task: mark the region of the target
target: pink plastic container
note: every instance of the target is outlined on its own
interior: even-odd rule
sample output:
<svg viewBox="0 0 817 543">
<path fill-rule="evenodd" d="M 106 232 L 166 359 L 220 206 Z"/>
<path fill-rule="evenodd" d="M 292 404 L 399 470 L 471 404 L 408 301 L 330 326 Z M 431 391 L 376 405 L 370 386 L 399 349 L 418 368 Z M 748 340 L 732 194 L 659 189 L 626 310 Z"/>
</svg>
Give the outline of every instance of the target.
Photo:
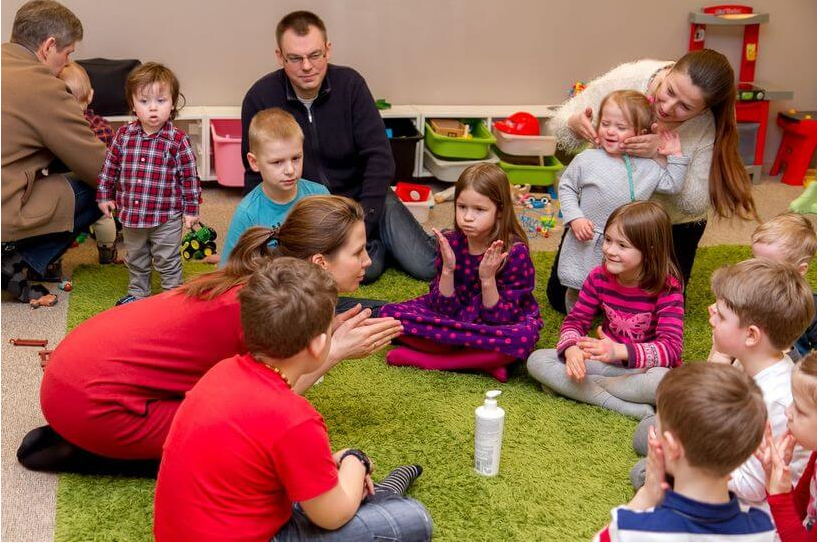
<svg viewBox="0 0 817 543">
<path fill-rule="evenodd" d="M 241 155 L 241 119 L 211 119 L 210 124 L 213 146 L 214 167 L 218 183 L 223 186 L 234 187 L 242 187 L 244 183 L 244 168 Z"/>
</svg>

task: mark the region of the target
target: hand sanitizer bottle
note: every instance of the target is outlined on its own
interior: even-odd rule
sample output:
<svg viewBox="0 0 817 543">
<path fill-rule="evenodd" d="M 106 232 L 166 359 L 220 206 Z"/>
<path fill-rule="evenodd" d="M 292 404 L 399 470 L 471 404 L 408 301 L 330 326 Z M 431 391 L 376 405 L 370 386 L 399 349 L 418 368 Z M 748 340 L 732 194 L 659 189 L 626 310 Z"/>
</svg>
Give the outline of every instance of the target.
<svg viewBox="0 0 817 543">
<path fill-rule="evenodd" d="M 500 457 L 505 418 L 505 410 L 498 406 L 496 398 L 502 393 L 498 389 L 486 392 L 484 404 L 476 409 L 475 434 L 475 471 L 481 475 L 488 476 L 497 476 L 499 469 Z"/>
</svg>

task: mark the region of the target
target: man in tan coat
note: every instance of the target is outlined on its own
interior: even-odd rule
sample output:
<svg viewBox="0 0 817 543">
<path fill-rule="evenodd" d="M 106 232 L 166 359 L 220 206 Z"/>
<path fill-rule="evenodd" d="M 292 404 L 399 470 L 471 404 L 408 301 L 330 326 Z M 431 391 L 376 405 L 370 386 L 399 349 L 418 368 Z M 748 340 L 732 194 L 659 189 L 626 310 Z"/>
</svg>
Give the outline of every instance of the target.
<svg viewBox="0 0 817 543">
<path fill-rule="evenodd" d="M 16 14 L 9 43 L 2 44 L 2 191 L 2 287 L 24 302 L 48 293 L 42 286 L 32 287 L 26 281 L 27 269 L 44 275 L 48 265 L 59 258 L 77 235 L 101 216 L 95 201 L 97 178 L 104 162 L 106 146 L 95 137 L 78 104 L 58 76 L 83 34 L 82 24 L 71 11 L 53 0 L 33 0 L 22 6 Z M 60 159 L 73 173 L 48 175 L 45 170 L 55 158 Z"/>
</svg>

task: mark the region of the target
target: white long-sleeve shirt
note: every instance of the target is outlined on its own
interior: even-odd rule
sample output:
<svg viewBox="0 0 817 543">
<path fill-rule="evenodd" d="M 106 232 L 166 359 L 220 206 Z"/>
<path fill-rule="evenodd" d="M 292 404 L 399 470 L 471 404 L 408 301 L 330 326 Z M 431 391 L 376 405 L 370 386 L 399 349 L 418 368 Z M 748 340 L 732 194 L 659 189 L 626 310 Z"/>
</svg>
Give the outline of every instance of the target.
<svg viewBox="0 0 817 543">
<path fill-rule="evenodd" d="M 782 360 L 756 374 L 753 379 L 762 391 L 764 402 L 766 404 L 768 420 L 771 425 L 773 435 L 776 439 L 785 431 L 787 422 L 785 410 L 792 402 L 791 380 L 794 364 L 786 354 Z M 744 505 L 757 507 L 769 512 L 766 496 L 765 473 L 759 460 L 753 456 L 733 472 L 729 487 Z M 798 445 L 795 448 L 790 467 L 793 484 L 796 485 L 806 466 L 811 453 Z"/>
<path fill-rule="evenodd" d="M 683 187 L 679 195 L 656 195 L 652 198 L 662 201 L 667 207 L 674 224 L 704 220 L 710 208 L 709 185 L 713 146 L 716 134 L 714 116 L 707 110 L 679 126 L 678 130 L 684 155 L 690 158 Z M 652 77 L 664 68 L 672 66 L 674 62 L 646 59 L 620 65 L 590 82 L 582 92 L 564 103 L 548 124 L 548 132 L 556 136 L 559 147 L 569 152 L 576 152 L 586 142 L 571 131 L 568 125 L 569 118 L 575 114 L 583 111 L 588 107 L 592 108 L 594 118 L 598 116 L 600 103 L 605 96 L 616 90 L 635 90 L 646 94 Z"/>
</svg>

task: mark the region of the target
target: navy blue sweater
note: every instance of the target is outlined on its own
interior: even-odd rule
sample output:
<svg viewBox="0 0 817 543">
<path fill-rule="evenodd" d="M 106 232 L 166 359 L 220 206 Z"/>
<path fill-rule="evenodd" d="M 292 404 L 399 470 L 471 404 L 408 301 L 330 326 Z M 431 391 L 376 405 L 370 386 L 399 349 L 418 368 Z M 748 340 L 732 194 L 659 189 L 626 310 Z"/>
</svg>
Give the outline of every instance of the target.
<svg viewBox="0 0 817 543">
<path fill-rule="evenodd" d="M 299 101 L 289 80 L 282 68 L 259 79 L 248 91 L 242 104 L 242 158 L 245 169 L 245 191 L 249 191 L 261 182 L 260 174 L 250 170 L 246 157 L 249 148 L 248 131 L 250 121 L 257 112 L 272 107 L 279 107 L 291 113 L 302 128 L 305 136 L 303 178 L 324 184 L 332 194 L 347 196 L 359 202 L 364 207 L 367 236 L 374 237 L 377 233 L 377 225 L 395 168 L 394 162 L 384 124 L 365 81 L 361 75 L 351 68 L 329 65 L 327 73 L 309 114 L 306 107 Z"/>
</svg>

